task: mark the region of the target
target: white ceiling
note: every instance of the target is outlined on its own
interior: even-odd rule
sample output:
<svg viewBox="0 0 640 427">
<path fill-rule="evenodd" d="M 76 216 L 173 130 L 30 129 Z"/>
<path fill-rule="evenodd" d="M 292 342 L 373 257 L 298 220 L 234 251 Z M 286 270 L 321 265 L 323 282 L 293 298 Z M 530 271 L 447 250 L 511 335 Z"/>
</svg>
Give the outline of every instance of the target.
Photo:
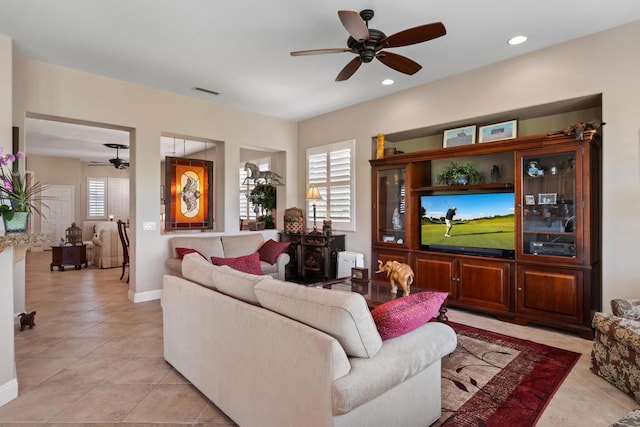
<svg viewBox="0 0 640 427">
<path fill-rule="evenodd" d="M 130 161 L 129 149 L 115 149 L 104 146 L 104 144 L 113 144 L 130 145 L 130 135 L 128 131 L 60 121 L 38 118 L 27 117 L 25 121 L 28 155 L 34 154 L 44 156 L 77 158 L 89 162 L 105 162 L 107 166 L 112 167 L 107 161 L 117 156 L 122 159 Z M 216 143 L 191 140 L 187 139 L 162 136 L 160 142 L 161 157 L 170 156 L 180 157 L 214 147 Z"/>
<path fill-rule="evenodd" d="M 609 28 L 640 19 L 640 0 L 492 0 L 488 1 L 468 0 L 325 0 L 321 1 L 277 0 L 214 1 L 200 0 L 55 0 L 0 0 L 0 33 L 13 39 L 16 52 L 29 58 L 243 109 L 297 121 L 409 88 Z M 334 82 L 336 75 L 353 57 L 352 53 L 291 57 L 289 51 L 345 47 L 348 34 L 338 19 L 337 9 L 358 10 L 371 7 L 376 13 L 369 25 L 390 35 L 407 28 L 441 20 L 447 28 L 446 36 L 425 43 L 389 50 L 413 59 L 424 67 L 412 77 L 394 71 L 378 61 L 364 65 L 346 82 Z M 514 47 L 506 45 L 507 39 L 516 34 L 529 36 L 528 43 Z M 197 86 L 220 92 L 218 96 L 203 95 L 191 90 Z M 380 80 L 392 77 L 396 84 L 382 87 Z"/>
</svg>

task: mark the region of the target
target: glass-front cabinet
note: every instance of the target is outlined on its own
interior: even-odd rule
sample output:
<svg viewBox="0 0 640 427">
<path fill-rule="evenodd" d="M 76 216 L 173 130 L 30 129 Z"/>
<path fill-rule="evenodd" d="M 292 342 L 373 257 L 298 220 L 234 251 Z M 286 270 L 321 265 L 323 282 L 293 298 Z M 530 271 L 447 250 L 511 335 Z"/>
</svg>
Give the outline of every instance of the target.
<svg viewBox="0 0 640 427">
<path fill-rule="evenodd" d="M 407 237 L 407 204 L 408 200 L 406 192 L 406 167 L 402 166 L 400 167 L 384 168 L 378 169 L 374 175 L 374 186 L 375 190 L 374 197 L 374 219 L 376 232 L 374 238 L 378 243 L 386 243 L 397 246 L 405 246 Z"/>
<path fill-rule="evenodd" d="M 580 258 L 580 235 L 581 215 L 580 208 L 576 206 L 576 200 L 580 201 L 582 197 L 576 197 L 580 190 L 578 187 L 579 183 L 576 178 L 580 176 L 576 162 L 576 151 L 571 151 L 527 153 L 519 156 L 520 173 L 522 177 L 520 194 L 521 200 L 521 234 L 519 254 L 526 255 L 549 256 L 571 258 Z"/>
</svg>

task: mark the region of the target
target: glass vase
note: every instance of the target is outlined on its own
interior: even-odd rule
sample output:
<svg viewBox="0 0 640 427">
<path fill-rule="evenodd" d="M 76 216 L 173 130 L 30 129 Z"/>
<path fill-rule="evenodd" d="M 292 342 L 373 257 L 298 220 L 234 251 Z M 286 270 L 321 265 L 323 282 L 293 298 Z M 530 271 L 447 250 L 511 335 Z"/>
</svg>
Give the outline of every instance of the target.
<svg viewBox="0 0 640 427">
<path fill-rule="evenodd" d="M 27 231 L 28 221 L 30 213 L 28 212 L 17 212 L 13 211 L 13 216 L 9 221 L 5 215 L 2 216 L 6 233 L 23 233 Z"/>
</svg>

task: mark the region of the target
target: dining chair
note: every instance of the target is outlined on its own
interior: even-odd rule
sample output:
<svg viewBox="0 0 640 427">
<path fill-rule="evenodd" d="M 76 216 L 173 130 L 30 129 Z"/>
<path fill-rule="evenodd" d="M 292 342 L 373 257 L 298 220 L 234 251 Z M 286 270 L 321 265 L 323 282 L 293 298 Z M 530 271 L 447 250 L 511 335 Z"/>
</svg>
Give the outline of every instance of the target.
<svg viewBox="0 0 640 427">
<path fill-rule="evenodd" d="M 120 279 L 121 281 L 124 277 L 125 271 L 125 267 L 128 266 L 130 261 L 129 256 L 129 240 L 126 229 L 126 223 L 121 220 L 117 221 L 118 228 L 118 232 L 122 245 L 123 251 L 122 273 Z M 127 276 L 127 283 L 129 283 L 129 273 Z"/>
</svg>

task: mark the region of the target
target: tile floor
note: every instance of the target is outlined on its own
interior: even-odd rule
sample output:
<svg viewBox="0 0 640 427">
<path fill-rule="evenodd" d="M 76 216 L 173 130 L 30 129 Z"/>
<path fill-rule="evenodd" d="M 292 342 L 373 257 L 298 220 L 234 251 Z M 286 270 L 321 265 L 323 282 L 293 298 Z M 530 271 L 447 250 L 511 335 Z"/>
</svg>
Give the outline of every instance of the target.
<svg viewBox="0 0 640 427">
<path fill-rule="evenodd" d="M 17 322 L 15 336 L 19 397 L 0 408 L 0 426 L 109 426 L 123 424 L 131 427 L 160 425 L 165 426 L 198 426 L 235 425 L 228 418 L 162 359 L 162 315 L 159 301 L 134 304 L 127 300 L 127 285 L 119 280 L 120 269 L 68 269 L 64 272 L 49 271 L 50 252 L 33 252 L 27 254 L 27 310 L 37 310 L 35 329 L 20 332 Z M 607 426 L 631 410 L 640 407 L 637 403 L 589 371 L 590 342 L 573 335 L 536 327 L 524 327 L 498 321 L 491 317 L 450 310 L 450 320 L 579 352 L 583 355 L 558 391 L 539 421 L 538 427 L 575 426 Z"/>
</svg>

